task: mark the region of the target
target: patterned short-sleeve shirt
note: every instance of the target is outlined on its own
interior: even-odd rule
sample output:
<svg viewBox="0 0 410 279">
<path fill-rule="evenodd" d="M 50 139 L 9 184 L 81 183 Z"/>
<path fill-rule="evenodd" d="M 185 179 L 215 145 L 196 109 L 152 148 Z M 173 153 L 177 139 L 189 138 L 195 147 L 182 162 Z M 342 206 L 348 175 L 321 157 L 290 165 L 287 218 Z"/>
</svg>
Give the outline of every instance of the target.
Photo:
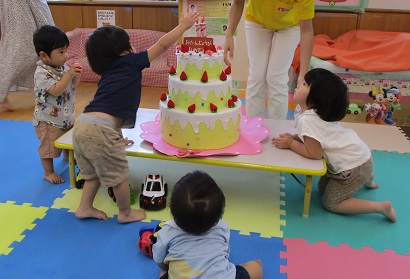
<svg viewBox="0 0 410 279">
<path fill-rule="evenodd" d="M 75 109 L 74 105 L 75 97 L 75 88 L 71 80 L 70 83 L 66 90 L 59 96 L 54 96 L 48 93 L 48 91 L 55 83 L 59 81 L 64 74 L 69 69 L 65 64 L 63 67 L 55 68 L 45 65 L 40 60 L 37 64 L 37 68 L 34 75 L 34 93 L 36 96 L 33 124 L 37 126 L 39 122 L 46 122 L 62 129 L 67 129 L 73 126 L 75 115 Z"/>
</svg>

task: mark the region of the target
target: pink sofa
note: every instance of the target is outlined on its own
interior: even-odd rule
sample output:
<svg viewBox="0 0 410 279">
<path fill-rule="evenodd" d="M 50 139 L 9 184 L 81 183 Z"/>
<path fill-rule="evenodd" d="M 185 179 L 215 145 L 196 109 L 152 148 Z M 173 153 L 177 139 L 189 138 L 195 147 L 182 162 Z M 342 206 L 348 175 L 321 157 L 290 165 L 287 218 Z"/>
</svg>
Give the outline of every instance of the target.
<svg viewBox="0 0 410 279">
<path fill-rule="evenodd" d="M 83 71 L 81 79 L 83 81 L 97 82 L 100 80 L 100 76 L 94 73 L 89 65 L 85 52 L 85 43 L 90 33 L 96 29 L 92 28 L 78 28 L 66 33 L 70 41 L 69 50 L 69 58 L 67 62 L 69 66 L 75 62 L 80 63 L 83 67 Z M 176 66 L 176 58 L 175 51 L 176 45 L 174 45 L 152 62 L 150 68 L 144 69 L 142 75 L 142 85 L 146 86 L 167 87 L 168 83 L 168 74 L 170 66 Z M 166 33 L 159 31 L 136 29 L 126 29 L 126 30 L 130 37 L 131 45 L 138 51 L 147 49 L 155 43 Z"/>
</svg>

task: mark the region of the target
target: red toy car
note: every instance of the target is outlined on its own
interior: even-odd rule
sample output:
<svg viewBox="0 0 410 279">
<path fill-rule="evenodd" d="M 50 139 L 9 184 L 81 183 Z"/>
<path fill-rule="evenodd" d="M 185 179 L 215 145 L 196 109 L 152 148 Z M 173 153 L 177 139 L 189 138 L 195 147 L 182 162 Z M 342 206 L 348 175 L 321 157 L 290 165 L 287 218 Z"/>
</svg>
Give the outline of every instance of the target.
<svg viewBox="0 0 410 279">
<path fill-rule="evenodd" d="M 146 226 L 141 228 L 139 233 L 140 237 L 138 242 L 138 246 L 141 252 L 146 255 L 150 257 L 152 257 L 152 247 L 154 243 L 155 245 L 157 238 L 157 233 L 161 228 L 164 222 L 164 221 L 157 224 L 159 225 L 153 226 Z"/>
<path fill-rule="evenodd" d="M 138 242 L 138 246 L 142 253 L 150 257 L 152 257 L 152 247 L 153 243 L 152 242 L 153 238 L 153 234 L 151 230 L 147 230 L 143 232 L 142 231 L 142 235 L 140 231 L 140 238 Z"/>
</svg>

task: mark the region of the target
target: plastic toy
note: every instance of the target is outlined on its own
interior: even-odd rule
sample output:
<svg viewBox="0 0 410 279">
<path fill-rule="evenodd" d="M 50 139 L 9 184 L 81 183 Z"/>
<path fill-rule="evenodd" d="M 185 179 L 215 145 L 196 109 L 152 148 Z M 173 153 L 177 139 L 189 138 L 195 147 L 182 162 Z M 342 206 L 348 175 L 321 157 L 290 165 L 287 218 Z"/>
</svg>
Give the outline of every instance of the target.
<svg viewBox="0 0 410 279">
<path fill-rule="evenodd" d="M 347 114 L 351 114 L 352 113 L 356 115 L 362 112 L 360 108 L 359 108 L 357 104 L 353 103 L 352 103 L 350 104 L 349 105 L 349 106 L 347 110 Z"/>
<path fill-rule="evenodd" d="M 135 198 L 135 194 L 133 193 L 131 185 L 129 183 L 130 195 L 130 205 L 134 205 L 136 202 Z M 113 190 L 113 187 L 108 187 L 108 194 L 112 199 L 115 203 L 116 202 L 116 198 Z"/>
<path fill-rule="evenodd" d="M 365 110 L 369 112 L 366 116 L 366 122 L 370 122 L 373 117 L 376 124 L 380 124 L 382 123 L 382 119 L 385 115 L 387 113 L 388 109 L 387 105 L 385 103 L 385 99 L 384 97 L 385 93 L 385 89 L 383 89 L 381 85 L 377 88 L 374 86 L 372 86 L 372 90 L 369 92 L 369 96 L 374 100 L 373 104 L 366 104 L 365 106 Z"/>
<path fill-rule="evenodd" d="M 152 248 L 153 244 L 155 244 L 157 240 L 157 233 L 162 227 L 163 223 L 166 223 L 164 222 L 165 221 L 161 222 L 155 226 L 146 226 L 141 228 L 139 232 L 140 237 L 138 242 L 138 246 L 141 252 L 146 255 L 150 257 L 152 257 Z"/>
<path fill-rule="evenodd" d="M 394 86 L 389 89 L 385 91 L 385 102 L 388 107 L 387 115 L 385 119 L 385 123 L 388 124 L 392 125 L 396 123 L 396 122 L 392 117 L 395 110 L 401 110 L 400 102 L 401 94 L 397 87 Z"/>
<path fill-rule="evenodd" d="M 166 198 L 168 189 L 167 184 L 164 180 L 163 176 L 159 174 L 148 174 L 146 177 L 142 186 L 140 197 L 140 208 L 149 209 L 162 209 L 166 207 Z"/>
<path fill-rule="evenodd" d="M 84 185 L 85 180 L 81 178 L 80 172 L 78 172 L 76 178 L 76 180 L 75 185 L 77 189 L 82 189 Z M 133 205 L 136 203 L 135 196 L 135 195 L 132 190 L 131 186 L 129 183 L 130 193 L 130 204 Z M 113 189 L 113 187 L 108 187 L 108 194 L 112 199 L 115 203 L 116 202 L 116 198 Z"/>
<path fill-rule="evenodd" d="M 81 178 L 80 172 L 78 172 L 76 177 L 75 186 L 78 189 L 82 189 L 84 185 L 85 180 Z"/>
</svg>

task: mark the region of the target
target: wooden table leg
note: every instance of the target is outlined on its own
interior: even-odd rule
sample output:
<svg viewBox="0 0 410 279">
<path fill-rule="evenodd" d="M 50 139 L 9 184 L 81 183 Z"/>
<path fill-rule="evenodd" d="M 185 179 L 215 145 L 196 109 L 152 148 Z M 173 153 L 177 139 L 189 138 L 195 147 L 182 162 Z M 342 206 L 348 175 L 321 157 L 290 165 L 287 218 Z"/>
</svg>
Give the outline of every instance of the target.
<svg viewBox="0 0 410 279">
<path fill-rule="evenodd" d="M 70 186 L 71 188 L 75 188 L 76 186 L 75 168 L 74 150 L 69 150 L 69 168 Z"/>
<path fill-rule="evenodd" d="M 307 175 L 306 177 L 306 181 L 304 199 L 303 211 L 302 215 L 304 218 L 308 218 L 309 216 L 310 205 L 312 188 L 312 177 L 311 175 Z"/>
</svg>

